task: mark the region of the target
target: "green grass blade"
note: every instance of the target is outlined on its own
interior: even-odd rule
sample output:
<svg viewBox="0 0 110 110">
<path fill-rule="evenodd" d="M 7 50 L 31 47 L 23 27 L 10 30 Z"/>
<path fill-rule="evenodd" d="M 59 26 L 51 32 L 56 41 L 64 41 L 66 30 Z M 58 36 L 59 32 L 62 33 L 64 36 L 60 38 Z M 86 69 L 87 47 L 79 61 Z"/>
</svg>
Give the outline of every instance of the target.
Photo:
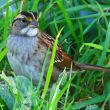
<svg viewBox="0 0 110 110">
<path fill-rule="evenodd" d="M 35 0 L 34 3 L 34 5 L 33 5 L 31 10 L 34 11 L 37 7 L 38 9 L 38 4 L 40 0 Z"/>
<path fill-rule="evenodd" d="M 92 98 L 88 100 L 84 101 L 78 103 L 78 102 L 72 106 L 74 109 L 75 110 L 80 109 L 87 106 L 88 105 L 95 104 L 101 102 L 102 102 L 106 99 L 106 95 L 101 95 L 103 96 L 97 96 L 99 97 Z"/>
<path fill-rule="evenodd" d="M 49 110 L 54 110 L 57 102 L 56 103 L 56 98 L 59 92 L 59 90 L 61 83 L 63 79 L 63 77 L 62 77 L 56 86 L 53 96 L 50 102 L 50 105 Z M 55 102 L 55 103 L 54 104 L 54 102 Z"/>
<path fill-rule="evenodd" d="M 43 100 L 45 97 L 46 93 L 48 89 L 49 84 L 52 73 L 54 62 L 55 57 L 56 53 L 57 46 L 58 42 L 58 39 L 60 35 L 63 28 L 58 32 L 58 34 L 55 41 L 52 52 L 52 56 L 50 62 L 49 68 L 47 73 L 45 85 L 44 90 L 42 96 Z"/>
<path fill-rule="evenodd" d="M 21 0 L 11 0 L 9 1 L 0 7 L 0 11 L 1 11 L 8 7 L 9 6 L 10 6 L 19 1 Z"/>
<path fill-rule="evenodd" d="M 52 102 L 54 103 L 58 102 L 61 97 L 67 89 L 73 79 L 75 78 L 76 74 L 74 72 L 74 74 L 70 80 L 68 81 L 60 92 L 56 97 L 56 99 Z M 50 106 L 52 106 L 51 104 Z"/>
<path fill-rule="evenodd" d="M 78 43 L 79 40 L 80 39 L 76 36 L 73 25 L 68 15 L 68 14 L 63 6 L 63 4 L 58 0 L 56 0 L 56 1 L 58 5 L 62 11 L 63 13 L 69 28 L 72 34 L 73 38 L 75 41 L 76 42 Z M 78 45 L 80 44 L 77 44 L 77 46 Z"/>
<path fill-rule="evenodd" d="M 84 47 L 85 46 L 97 49 L 102 51 L 103 50 L 103 46 L 97 44 L 91 43 L 84 43 L 80 48 L 79 52 L 81 52 Z M 110 53 L 110 49 L 108 49 L 107 52 Z"/>
<path fill-rule="evenodd" d="M 0 63 L 2 60 L 5 56 L 8 50 L 6 47 L 4 50 L 3 48 L 3 50 L 0 54 Z"/>
<path fill-rule="evenodd" d="M 50 50 L 47 50 L 44 61 L 42 68 L 42 69 L 39 82 L 37 87 L 37 91 L 39 91 L 41 86 L 43 82 L 43 77 L 45 73 L 46 63 L 48 59 L 49 51 Z"/>
<path fill-rule="evenodd" d="M 109 48 L 110 40 L 110 22 L 109 22 L 106 36 L 104 43 L 104 47 L 100 58 L 99 57 L 99 61 L 98 64 L 101 65 L 102 65 L 106 56 L 108 48 Z"/>
<path fill-rule="evenodd" d="M 90 30 L 93 25 L 97 22 L 98 18 L 97 18 L 93 20 L 87 27 L 83 32 L 83 36 L 84 35 Z"/>
</svg>

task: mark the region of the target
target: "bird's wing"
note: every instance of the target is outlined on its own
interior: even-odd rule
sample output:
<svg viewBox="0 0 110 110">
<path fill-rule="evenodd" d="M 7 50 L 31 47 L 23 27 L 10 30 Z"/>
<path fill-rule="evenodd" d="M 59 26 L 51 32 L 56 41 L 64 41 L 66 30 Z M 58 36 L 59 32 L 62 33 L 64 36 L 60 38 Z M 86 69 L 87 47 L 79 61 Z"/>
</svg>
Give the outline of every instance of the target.
<svg viewBox="0 0 110 110">
<path fill-rule="evenodd" d="M 58 44 L 57 49 L 55 60 L 55 63 L 58 67 L 62 69 L 65 68 L 69 69 L 71 66 L 72 61 L 71 57 L 68 56 L 62 49 Z M 49 35 L 43 32 L 41 32 L 41 39 L 43 43 L 45 43 L 48 48 L 52 51 L 55 40 Z"/>
<path fill-rule="evenodd" d="M 62 49 L 58 44 L 57 48 L 56 57 L 55 58 L 55 62 L 57 66 L 58 67 L 62 69 L 67 68 L 65 69 L 70 69 L 72 62 L 73 64 L 73 68 L 76 70 L 84 70 L 82 69 L 87 70 L 95 70 L 99 71 L 110 72 L 110 69 L 109 68 L 105 68 L 100 66 L 85 64 L 80 64 L 75 61 L 71 59 L 72 58 L 68 56 Z M 45 33 L 41 33 L 41 39 L 43 43 L 45 43 L 46 46 L 52 51 L 55 40 L 49 35 Z"/>
</svg>

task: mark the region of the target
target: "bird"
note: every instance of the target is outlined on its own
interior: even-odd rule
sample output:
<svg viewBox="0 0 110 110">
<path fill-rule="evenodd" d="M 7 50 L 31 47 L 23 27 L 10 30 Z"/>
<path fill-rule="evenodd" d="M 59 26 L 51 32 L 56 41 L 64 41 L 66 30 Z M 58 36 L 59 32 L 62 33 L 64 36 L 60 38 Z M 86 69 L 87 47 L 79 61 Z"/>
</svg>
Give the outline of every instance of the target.
<svg viewBox="0 0 110 110">
<path fill-rule="evenodd" d="M 21 75 L 26 77 L 30 79 L 32 79 L 33 83 L 35 83 L 39 82 L 40 78 L 41 71 L 45 56 L 48 49 L 49 49 L 49 53 L 47 62 L 46 63 L 46 67 L 44 76 L 43 77 L 45 81 L 46 74 L 49 66 L 52 53 L 53 46 L 55 41 L 55 39 L 48 34 L 42 31 L 41 30 L 39 26 L 38 16 L 36 12 L 22 11 L 16 16 L 15 17 L 12 23 L 11 30 L 8 37 L 7 42 L 7 49 L 8 47 L 7 57 L 10 65 L 12 69 L 17 75 Z M 72 63 L 74 71 L 75 70 L 93 70 L 110 73 L 110 69 L 108 68 L 103 67 L 94 65 L 78 63 L 79 62 L 75 61 L 63 50 L 59 44 L 58 43 L 57 47 L 55 59 L 51 80 L 51 82 L 56 82 L 61 72 L 66 68 L 67 70 L 70 69 Z"/>
</svg>

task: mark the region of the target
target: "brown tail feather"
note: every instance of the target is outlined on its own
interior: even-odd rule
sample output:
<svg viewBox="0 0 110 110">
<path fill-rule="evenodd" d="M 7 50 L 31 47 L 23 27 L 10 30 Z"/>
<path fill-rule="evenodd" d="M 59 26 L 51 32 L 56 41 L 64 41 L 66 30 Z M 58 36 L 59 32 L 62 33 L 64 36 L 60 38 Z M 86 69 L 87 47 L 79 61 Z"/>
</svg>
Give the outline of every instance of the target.
<svg viewBox="0 0 110 110">
<path fill-rule="evenodd" d="M 97 71 L 106 72 L 110 73 L 110 68 L 107 68 L 99 66 L 86 64 L 78 64 L 77 62 L 73 62 L 73 67 L 74 65 L 77 69 L 86 70 L 93 70 Z"/>
</svg>

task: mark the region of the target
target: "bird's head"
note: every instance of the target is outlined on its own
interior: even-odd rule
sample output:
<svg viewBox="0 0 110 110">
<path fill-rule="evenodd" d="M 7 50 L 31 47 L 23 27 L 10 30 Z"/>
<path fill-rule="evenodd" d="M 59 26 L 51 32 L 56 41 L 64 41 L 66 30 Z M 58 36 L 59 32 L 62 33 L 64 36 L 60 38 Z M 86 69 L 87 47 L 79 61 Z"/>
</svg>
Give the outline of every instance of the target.
<svg viewBox="0 0 110 110">
<path fill-rule="evenodd" d="M 36 36 L 39 31 L 39 27 L 38 29 L 39 25 L 39 24 L 37 20 L 37 13 L 33 12 L 31 12 L 23 11 L 19 13 L 14 19 L 12 25 L 12 31 L 11 32 L 12 34 L 23 35 L 30 37 Z"/>
</svg>

